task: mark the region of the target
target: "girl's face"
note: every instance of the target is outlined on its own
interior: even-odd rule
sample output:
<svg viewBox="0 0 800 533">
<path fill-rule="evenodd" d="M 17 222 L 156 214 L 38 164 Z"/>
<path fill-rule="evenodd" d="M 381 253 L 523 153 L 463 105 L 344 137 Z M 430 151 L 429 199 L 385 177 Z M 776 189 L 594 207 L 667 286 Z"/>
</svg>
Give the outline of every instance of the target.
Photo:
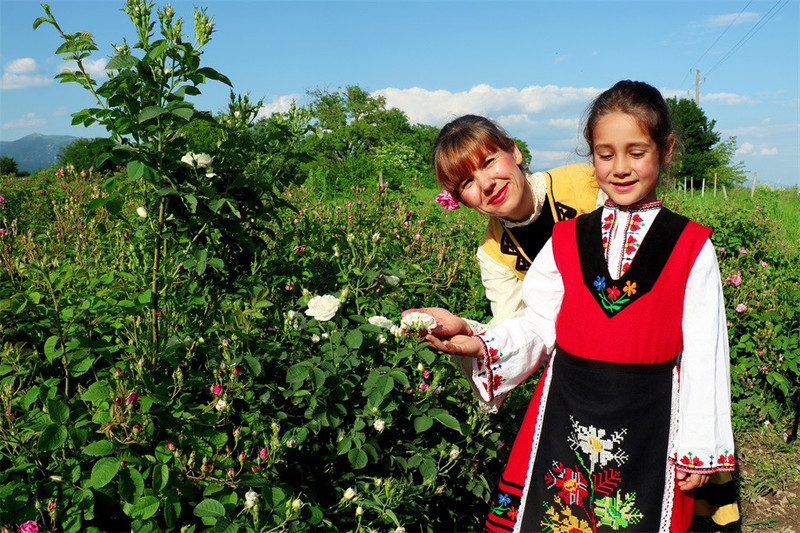
<svg viewBox="0 0 800 533">
<path fill-rule="evenodd" d="M 615 112 L 603 116 L 597 121 L 593 133 L 593 145 L 592 154 L 596 177 L 600 187 L 608 196 L 610 200 L 623 207 L 656 201 L 656 186 L 661 165 L 666 164 L 671 160 L 674 140 L 670 143 L 668 153 L 660 154 L 656 143 L 633 116 L 625 113 Z"/>
<path fill-rule="evenodd" d="M 534 207 L 532 193 L 528 186 L 526 176 L 519 166 L 522 162 L 522 154 L 515 145 L 512 150 L 506 151 L 501 150 L 487 155 L 479 168 L 474 171 L 471 177 L 461 182 L 455 192 L 466 206 L 472 208 L 485 215 L 495 216 L 514 221 L 522 221 L 532 216 Z"/>
</svg>

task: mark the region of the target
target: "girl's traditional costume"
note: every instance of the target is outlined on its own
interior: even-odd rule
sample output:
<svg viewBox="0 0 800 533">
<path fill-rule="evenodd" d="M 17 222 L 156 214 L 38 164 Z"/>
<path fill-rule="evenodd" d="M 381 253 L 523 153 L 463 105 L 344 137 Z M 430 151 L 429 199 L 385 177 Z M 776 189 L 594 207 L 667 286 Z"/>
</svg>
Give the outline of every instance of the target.
<svg viewBox="0 0 800 533">
<path fill-rule="evenodd" d="M 493 531 L 687 531 L 692 514 L 692 495 L 677 489 L 674 470 L 703 473 L 726 472 L 735 469 L 730 418 L 728 344 L 720 277 L 709 229 L 667 210 L 658 202 L 622 210 L 611 204 L 573 220 L 555 225 L 552 238 L 534 261 L 523 283 L 524 316 L 504 322 L 481 336 L 486 345 L 485 358 L 475 361 L 471 378 L 487 403 L 522 382 L 548 360 L 492 501 L 486 527 Z"/>
</svg>

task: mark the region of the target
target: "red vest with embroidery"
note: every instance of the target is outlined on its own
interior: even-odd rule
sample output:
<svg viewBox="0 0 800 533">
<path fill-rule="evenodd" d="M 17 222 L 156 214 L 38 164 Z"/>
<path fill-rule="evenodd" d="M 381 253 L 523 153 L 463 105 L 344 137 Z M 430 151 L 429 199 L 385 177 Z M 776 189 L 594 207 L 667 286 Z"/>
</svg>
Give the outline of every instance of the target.
<svg viewBox="0 0 800 533">
<path fill-rule="evenodd" d="M 556 264 L 563 278 L 565 293 L 556 322 L 556 337 L 559 347 L 565 351 L 581 357 L 605 361 L 649 364 L 669 361 L 681 353 L 683 348 L 682 324 L 684 296 L 689 273 L 711 230 L 665 208 L 661 208 L 629 268 L 619 280 L 612 280 L 607 269 L 601 235 L 601 209 L 573 220 L 557 223 L 553 231 L 553 246 Z"/>
</svg>

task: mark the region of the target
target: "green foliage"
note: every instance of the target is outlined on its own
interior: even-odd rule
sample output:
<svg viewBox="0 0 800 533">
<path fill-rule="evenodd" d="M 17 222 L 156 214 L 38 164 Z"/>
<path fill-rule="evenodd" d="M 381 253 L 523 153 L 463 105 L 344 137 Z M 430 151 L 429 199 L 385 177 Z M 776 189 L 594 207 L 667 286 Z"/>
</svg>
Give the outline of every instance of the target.
<svg viewBox="0 0 800 533">
<path fill-rule="evenodd" d="M 12 158 L 7 156 L 0 156 L 0 175 L 15 174 L 18 172 L 18 165 L 16 161 Z"/>
<path fill-rule="evenodd" d="M 79 171 L 84 170 L 96 170 L 100 172 L 106 172 L 113 169 L 113 165 L 107 156 L 108 144 L 105 139 L 101 139 L 93 140 L 85 138 L 79 138 L 62 148 L 58 160 L 58 166 L 66 168 L 68 167 Z"/>
</svg>

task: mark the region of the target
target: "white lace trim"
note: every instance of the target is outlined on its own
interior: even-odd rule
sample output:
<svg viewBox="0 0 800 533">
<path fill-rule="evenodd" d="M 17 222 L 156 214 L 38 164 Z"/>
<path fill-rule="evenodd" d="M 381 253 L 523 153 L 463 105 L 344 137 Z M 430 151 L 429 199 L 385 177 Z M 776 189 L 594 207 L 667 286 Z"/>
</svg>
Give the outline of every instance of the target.
<svg viewBox="0 0 800 533">
<path fill-rule="evenodd" d="M 674 503 L 675 479 L 675 464 L 667 458 L 666 463 L 665 486 L 662 503 L 661 520 L 659 528 L 659 533 L 669 533 L 671 522 Z M 669 443 L 668 450 L 672 450 L 677 440 L 678 432 L 679 404 L 679 370 L 676 364 L 673 370 L 670 424 Z"/>
<path fill-rule="evenodd" d="M 538 448 L 549 391 L 554 364 L 556 360 L 557 354 L 554 354 L 541 379 L 545 380 L 540 401 L 534 433 L 534 437 L 532 442 L 531 455 L 527 469 L 526 478 L 520 503 L 519 512 L 514 525 L 513 533 L 520 533 L 521 529 L 522 518 L 524 514 L 533 473 L 533 468 Z"/>
<path fill-rule="evenodd" d="M 523 221 L 516 222 L 503 219 L 498 217 L 503 225 L 510 228 L 526 226 L 537 220 L 541 213 L 546 199 L 547 183 L 544 173 L 539 172 L 526 175 L 528 183 L 532 189 L 534 201 L 533 212 L 529 218 Z"/>
</svg>

